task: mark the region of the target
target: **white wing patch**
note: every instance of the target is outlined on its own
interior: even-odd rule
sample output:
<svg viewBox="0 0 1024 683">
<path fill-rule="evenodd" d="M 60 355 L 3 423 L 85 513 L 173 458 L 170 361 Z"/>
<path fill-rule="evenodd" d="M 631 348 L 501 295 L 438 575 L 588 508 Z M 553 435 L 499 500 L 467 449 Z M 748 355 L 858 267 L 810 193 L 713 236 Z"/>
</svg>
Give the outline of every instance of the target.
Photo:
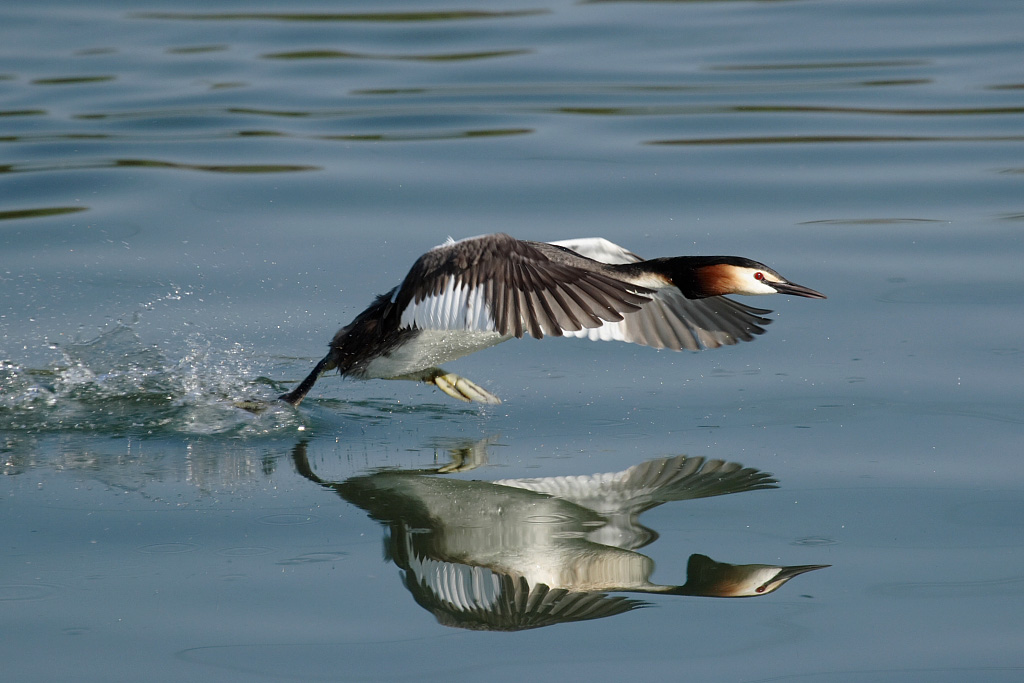
<svg viewBox="0 0 1024 683">
<path fill-rule="evenodd" d="M 469 287 L 457 282 L 457 278 L 449 278 L 444 289 L 440 293 L 426 297 L 417 303 L 412 303 L 402 312 L 401 327 L 428 330 L 459 330 L 489 332 L 497 331 L 490 309 L 485 300 L 485 292 L 483 286 Z"/>
<path fill-rule="evenodd" d="M 567 248 L 585 257 L 607 264 L 619 264 L 634 263 L 642 260 L 639 256 L 603 238 L 577 238 L 573 239 L 550 242 L 550 244 Z"/>
<path fill-rule="evenodd" d="M 412 532 L 405 534 L 406 553 L 409 559 L 409 569 L 421 584 L 425 584 L 437 599 L 449 603 L 460 611 L 490 610 L 498 601 L 501 594 L 501 582 L 499 577 L 488 568 L 440 561 L 418 555 L 411 542 Z"/>
<path fill-rule="evenodd" d="M 593 328 L 586 328 L 576 331 L 564 331 L 564 336 L 591 340 L 596 341 L 621 341 L 628 342 L 625 331 L 621 322 L 606 322 L 601 327 Z"/>
<path fill-rule="evenodd" d="M 634 263 L 642 260 L 639 256 L 622 247 L 603 238 L 595 237 L 593 238 L 578 238 L 551 242 L 551 244 L 567 248 L 581 255 L 606 264 L 619 264 Z M 619 341 L 628 342 L 632 340 L 628 336 L 624 320 L 619 322 L 606 321 L 600 327 L 592 328 L 585 328 L 575 331 L 564 331 L 565 336 L 598 341 Z"/>
</svg>

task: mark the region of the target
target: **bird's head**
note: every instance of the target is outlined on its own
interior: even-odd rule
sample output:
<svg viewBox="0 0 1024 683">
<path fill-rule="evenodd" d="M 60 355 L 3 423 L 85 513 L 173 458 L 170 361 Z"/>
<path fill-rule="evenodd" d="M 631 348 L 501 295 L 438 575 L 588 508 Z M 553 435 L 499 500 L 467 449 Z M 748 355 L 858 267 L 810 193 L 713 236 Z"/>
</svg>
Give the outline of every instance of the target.
<svg viewBox="0 0 1024 683">
<path fill-rule="evenodd" d="M 759 262 L 740 257 L 718 256 L 720 257 L 693 257 L 697 260 L 692 263 L 692 286 L 703 296 L 715 296 L 732 294 L 753 295 L 786 294 L 818 299 L 826 299 L 825 295 L 815 290 L 790 282 L 776 271 Z"/>
<path fill-rule="evenodd" d="M 780 566 L 759 564 L 737 565 L 717 562 L 706 556 L 695 554 L 690 557 L 687 570 L 687 582 L 683 589 L 687 594 L 714 597 L 752 597 L 771 593 L 796 576 L 811 571 L 828 567 L 829 565 Z"/>
</svg>

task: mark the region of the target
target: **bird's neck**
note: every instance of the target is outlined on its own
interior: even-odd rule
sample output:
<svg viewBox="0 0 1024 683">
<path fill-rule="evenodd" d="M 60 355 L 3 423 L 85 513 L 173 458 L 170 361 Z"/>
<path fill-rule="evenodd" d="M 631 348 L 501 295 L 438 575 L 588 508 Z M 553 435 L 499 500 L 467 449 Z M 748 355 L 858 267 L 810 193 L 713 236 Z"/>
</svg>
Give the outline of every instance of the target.
<svg viewBox="0 0 1024 683">
<path fill-rule="evenodd" d="M 652 259 L 635 265 L 662 276 L 678 289 L 687 299 L 698 299 L 726 294 L 732 291 L 730 284 L 730 257 L 710 256 L 681 256 Z"/>
</svg>

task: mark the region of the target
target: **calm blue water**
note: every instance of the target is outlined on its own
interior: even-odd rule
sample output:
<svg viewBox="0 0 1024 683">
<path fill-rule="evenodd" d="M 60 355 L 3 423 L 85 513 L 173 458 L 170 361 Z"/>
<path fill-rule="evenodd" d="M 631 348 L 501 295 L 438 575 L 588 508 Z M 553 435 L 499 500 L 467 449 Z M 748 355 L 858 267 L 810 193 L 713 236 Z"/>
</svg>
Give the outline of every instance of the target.
<svg viewBox="0 0 1024 683">
<path fill-rule="evenodd" d="M 1024 517 L 1021 266 L 1024 211 L 1024 8 L 1014 0 L 797 2 L 143 2 L 13 1 L 0 9 L 0 658 L 10 681 L 495 680 L 1018 681 L 1023 673 Z M 646 256 L 727 253 L 759 259 L 830 299 L 755 299 L 776 311 L 769 332 L 754 343 L 691 355 L 576 340 L 515 341 L 450 364 L 504 399 L 502 406 L 479 409 L 412 382 L 321 380 L 299 410 L 273 404 L 254 414 L 236 403 L 269 400 L 309 372 L 335 330 L 401 279 L 418 254 L 445 240 L 501 230 L 538 241 L 600 235 Z M 736 600 L 615 590 L 568 580 L 539 607 L 497 600 L 493 591 L 557 563 L 567 575 L 608 556 L 645 571 L 607 576 L 618 587 L 685 584 L 692 554 L 735 565 L 826 565 L 759 597 Z M 562 475 L 585 479 L 684 454 L 692 466 L 737 463 L 774 488 L 701 490 L 693 479 L 578 498 L 522 490 L 524 477 L 551 493 Z M 430 576 L 492 592 L 462 612 L 424 588 Z"/>
</svg>

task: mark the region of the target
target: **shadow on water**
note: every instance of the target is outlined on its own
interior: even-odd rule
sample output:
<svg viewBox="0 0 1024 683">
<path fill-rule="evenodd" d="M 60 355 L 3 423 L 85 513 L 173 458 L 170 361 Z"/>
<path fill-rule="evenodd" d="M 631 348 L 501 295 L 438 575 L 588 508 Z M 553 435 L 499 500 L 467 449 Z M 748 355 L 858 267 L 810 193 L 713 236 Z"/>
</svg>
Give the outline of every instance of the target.
<svg viewBox="0 0 1024 683">
<path fill-rule="evenodd" d="M 292 457 L 298 473 L 361 508 L 385 527 L 386 554 L 402 571 L 404 584 L 417 603 L 444 625 L 473 630 L 514 631 L 614 616 L 648 604 L 615 592 L 711 597 L 754 597 L 775 591 L 794 576 L 829 565 L 780 566 L 763 564 L 734 565 L 715 561 L 703 554 L 690 555 L 685 584 L 679 585 L 652 584 L 653 560 L 637 551 L 658 539 L 657 532 L 638 523 L 639 514 L 665 503 L 773 488 L 778 483 L 770 474 L 735 463 L 683 456 L 649 460 L 619 472 L 588 475 L 485 481 L 448 478 L 445 474 L 470 470 L 486 462 L 490 439 L 451 449 L 452 462 L 437 468 L 407 471 L 383 470 L 337 482 L 324 480 L 310 467 L 305 440 L 296 445 Z"/>
</svg>

